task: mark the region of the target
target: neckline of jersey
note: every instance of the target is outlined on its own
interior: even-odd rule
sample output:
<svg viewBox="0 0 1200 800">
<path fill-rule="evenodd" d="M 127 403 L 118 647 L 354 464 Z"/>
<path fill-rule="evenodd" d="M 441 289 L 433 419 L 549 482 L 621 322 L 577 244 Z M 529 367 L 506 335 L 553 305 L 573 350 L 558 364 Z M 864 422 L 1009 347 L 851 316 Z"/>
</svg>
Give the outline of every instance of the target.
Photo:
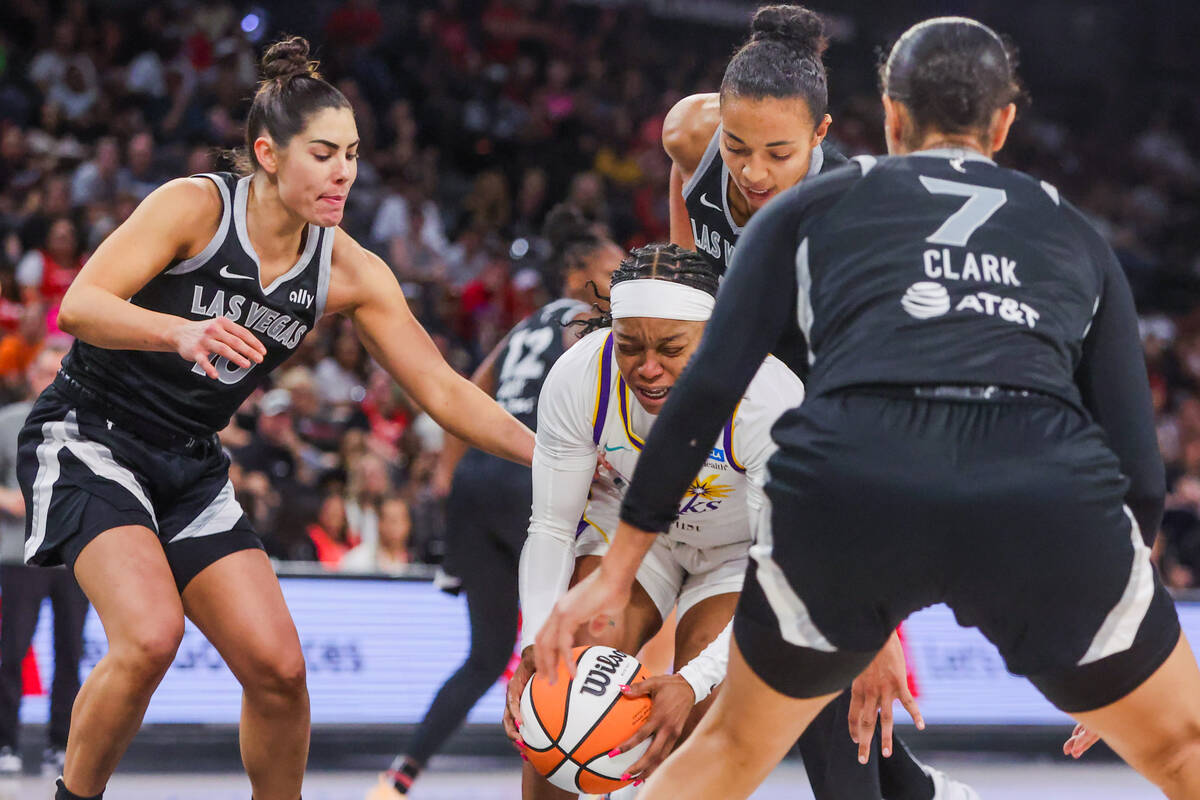
<svg viewBox="0 0 1200 800">
<path fill-rule="evenodd" d="M 238 180 L 235 191 L 233 214 L 235 227 L 240 244 L 246 255 L 252 259 L 256 268 L 256 279 L 260 289 L 266 295 L 270 295 L 276 288 L 302 273 L 311 261 L 317 247 L 320 229 L 311 223 L 307 225 L 305 248 L 293 266 L 266 286 L 262 285 L 262 274 L 260 260 L 250 240 L 246 225 L 246 215 L 248 202 L 249 182 L 253 176 L 246 176 Z"/>
<path fill-rule="evenodd" d="M 994 166 L 996 162 L 979 152 L 969 148 L 933 148 L 928 150 L 916 151 L 909 155 L 922 156 L 985 162 Z"/>
</svg>

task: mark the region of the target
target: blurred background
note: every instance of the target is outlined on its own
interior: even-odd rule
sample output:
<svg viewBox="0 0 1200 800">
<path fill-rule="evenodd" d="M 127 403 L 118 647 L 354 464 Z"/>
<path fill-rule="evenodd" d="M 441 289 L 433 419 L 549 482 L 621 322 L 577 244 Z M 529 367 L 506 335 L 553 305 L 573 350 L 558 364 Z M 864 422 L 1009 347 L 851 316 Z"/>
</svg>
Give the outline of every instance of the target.
<svg viewBox="0 0 1200 800">
<path fill-rule="evenodd" d="M 0 5 L 0 403 L 26 397 L 26 374 L 40 350 L 63 335 L 55 327 L 57 302 L 90 252 L 154 187 L 174 177 L 230 167 L 227 150 L 241 143 L 260 53 L 283 32 L 309 37 L 324 75 L 351 100 L 362 139 L 357 183 L 350 197 L 343 227 L 390 263 L 420 319 L 454 366 L 467 374 L 516 321 L 556 295 L 555 270 L 538 235 L 546 210 L 566 198 L 606 225 L 628 247 L 668 238 L 668 160 L 659 142 L 665 111 L 687 93 L 714 91 L 757 3 L 734 0 L 324 0 L 191 1 L 5 0 Z M 833 142 L 848 155 L 883 151 L 875 65 L 900 32 L 921 18 L 954 12 L 976 17 L 1016 42 L 1028 97 L 1000 162 L 1050 181 L 1086 212 L 1115 248 L 1135 291 L 1169 489 L 1168 509 L 1154 554 L 1165 579 L 1183 597 L 1200 582 L 1200 181 L 1200 4 L 1187 0 L 838 1 L 808 4 L 826 15 Z M 430 587 L 447 535 L 429 477 L 441 445 L 441 430 L 371 361 L 344 320 L 329 317 L 223 433 L 239 497 L 284 575 L 285 590 L 309 649 L 314 719 L 329 724 L 412 722 L 465 649 L 465 618 L 460 602 Z M 934 613 L 909 631 L 910 656 L 928 704 L 958 698 L 930 723 L 985 725 L 1066 724 L 1039 698 L 1010 683 L 994 653 Z M 192 630 L 147 720 L 156 723 L 232 723 L 237 717 L 231 678 Z M 48 670 L 49 633 L 39 629 L 24 715 L 44 720 L 38 669 Z M 500 709 L 495 691 L 471 718 L 494 732 Z M 93 618 L 87 630 L 84 670 L 98 657 L 104 636 Z"/>
</svg>

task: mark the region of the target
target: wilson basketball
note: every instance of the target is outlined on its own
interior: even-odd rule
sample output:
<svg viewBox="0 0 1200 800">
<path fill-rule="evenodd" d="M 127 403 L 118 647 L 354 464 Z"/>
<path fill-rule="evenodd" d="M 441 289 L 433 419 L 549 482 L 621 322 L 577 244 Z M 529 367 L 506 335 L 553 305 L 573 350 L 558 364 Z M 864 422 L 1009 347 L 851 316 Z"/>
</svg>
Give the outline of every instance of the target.
<svg viewBox="0 0 1200 800">
<path fill-rule="evenodd" d="M 560 663 L 554 686 L 538 674 L 526 685 L 521 698 L 522 725 L 520 733 L 526 745 L 525 752 L 533 766 L 555 786 L 573 793 L 603 794 L 620 788 L 631 781 L 620 779 L 650 745 L 649 739 L 629 751 L 609 759 L 608 753 L 635 732 L 648 718 L 651 706 L 649 698 L 625 698 L 618 686 L 646 679 L 645 670 L 636 658 L 611 647 L 576 647 L 572 652 L 576 665 L 576 678 L 570 679 L 565 664 Z"/>
</svg>

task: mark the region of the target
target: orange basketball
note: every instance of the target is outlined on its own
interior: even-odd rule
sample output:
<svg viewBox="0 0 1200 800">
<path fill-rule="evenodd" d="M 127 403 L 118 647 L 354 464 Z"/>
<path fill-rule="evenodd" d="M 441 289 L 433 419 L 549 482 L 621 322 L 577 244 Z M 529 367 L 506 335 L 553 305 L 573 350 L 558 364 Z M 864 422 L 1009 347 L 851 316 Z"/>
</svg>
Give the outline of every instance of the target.
<svg viewBox="0 0 1200 800">
<path fill-rule="evenodd" d="M 607 754 L 636 731 L 648 718 L 651 706 L 649 698 L 626 698 L 618 688 L 623 684 L 630 685 L 647 677 L 641 664 L 632 656 L 610 647 L 575 647 L 571 654 L 576 664 L 576 679 L 570 679 L 565 664 L 560 663 L 556 682 L 552 686 L 543 676 L 535 675 L 525 688 L 521 700 L 522 725 L 520 732 L 526 745 L 525 752 L 533 766 L 555 786 L 574 793 L 604 794 L 623 787 L 631 781 L 620 779 L 649 746 L 650 740 L 612 758 Z"/>
</svg>

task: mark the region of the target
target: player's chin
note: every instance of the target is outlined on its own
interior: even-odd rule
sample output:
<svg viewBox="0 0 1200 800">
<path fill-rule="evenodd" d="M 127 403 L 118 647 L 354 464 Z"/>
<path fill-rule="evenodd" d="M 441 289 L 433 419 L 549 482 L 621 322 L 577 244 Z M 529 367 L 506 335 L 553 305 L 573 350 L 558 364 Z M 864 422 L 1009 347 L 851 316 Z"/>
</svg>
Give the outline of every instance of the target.
<svg viewBox="0 0 1200 800">
<path fill-rule="evenodd" d="M 743 193 L 750 205 L 754 208 L 760 208 L 776 196 L 778 192 L 772 189 L 765 192 L 755 192 L 744 188 Z"/>
<path fill-rule="evenodd" d="M 319 205 L 310 221 L 320 227 L 332 227 L 340 224 L 344 216 L 344 206 L 330 207 Z"/>
</svg>

